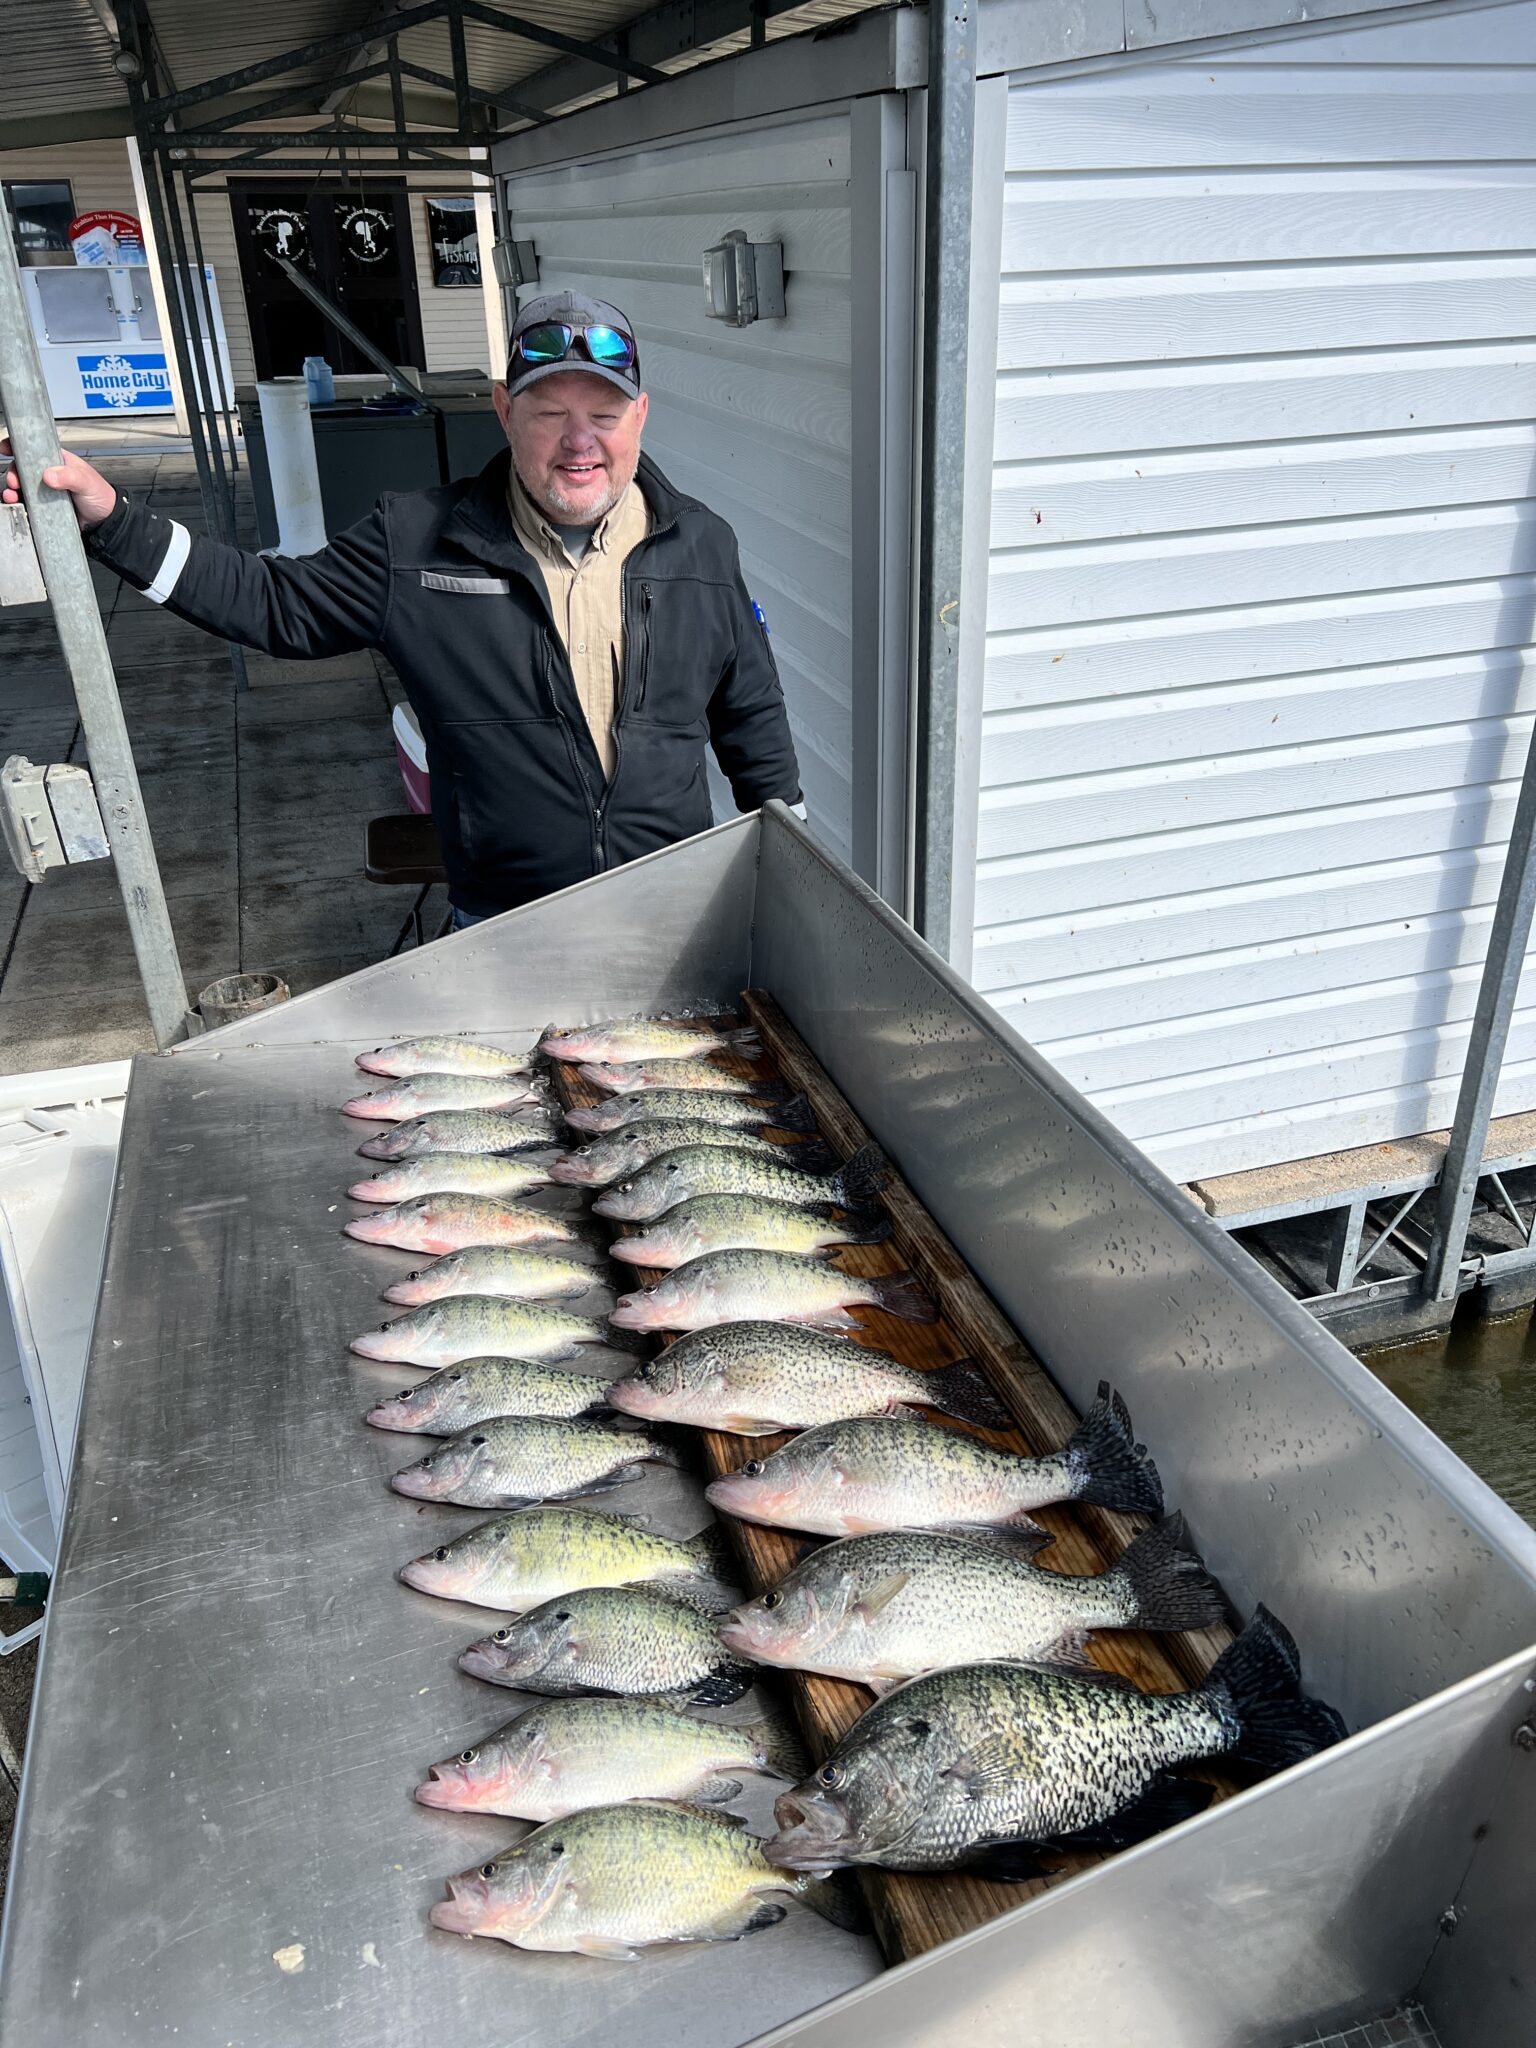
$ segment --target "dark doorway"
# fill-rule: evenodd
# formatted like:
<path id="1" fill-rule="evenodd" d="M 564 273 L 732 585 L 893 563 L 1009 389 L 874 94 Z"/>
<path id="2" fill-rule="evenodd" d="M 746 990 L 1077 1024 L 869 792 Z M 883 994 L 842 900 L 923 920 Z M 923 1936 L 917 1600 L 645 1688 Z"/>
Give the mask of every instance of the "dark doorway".
<path id="1" fill-rule="evenodd" d="M 398 185 L 370 182 L 368 186 L 232 183 L 230 197 L 258 380 L 301 373 L 306 355 L 322 355 L 341 373 L 367 373 L 374 368 L 304 297 L 281 270 L 276 259 L 283 254 L 308 271 L 318 285 L 393 363 L 425 366 L 407 193 Z"/>

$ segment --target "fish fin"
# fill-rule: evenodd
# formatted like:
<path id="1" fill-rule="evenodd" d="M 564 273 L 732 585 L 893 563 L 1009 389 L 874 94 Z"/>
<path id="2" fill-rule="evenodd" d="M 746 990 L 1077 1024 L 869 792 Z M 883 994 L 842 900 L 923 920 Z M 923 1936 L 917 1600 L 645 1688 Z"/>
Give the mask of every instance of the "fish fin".
<path id="1" fill-rule="evenodd" d="M 726 1706 L 741 1698 L 755 1682 L 756 1674 L 750 1667 L 724 1662 L 715 1667 L 702 1679 L 688 1689 L 685 1696 L 690 1706 L 705 1708 Z"/>
<path id="2" fill-rule="evenodd" d="M 1070 1649 L 1066 1658 L 1036 1658 L 1016 1660 L 1027 1664 L 1030 1669 L 1052 1676 L 1065 1678 L 1124 1694 L 1140 1694 L 1140 1690 L 1132 1681 L 1083 1659 L 1075 1659 Z"/>
<path id="3" fill-rule="evenodd" d="M 977 1363 L 966 1357 L 952 1363 L 924 1372 L 922 1398 L 925 1403 L 952 1417 L 987 1429 L 1002 1430 L 1010 1427 L 1012 1420 Z"/>
<path id="4" fill-rule="evenodd" d="M 799 1892 L 803 1903 L 832 1925 L 848 1932 L 862 1932 L 867 1928 L 867 1922 L 858 1888 L 850 1873 L 836 1872 L 829 1876 L 807 1880 Z"/>
<path id="5" fill-rule="evenodd" d="M 831 1175 L 839 1164 L 838 1156 L 818 1137 L 797 1140 L 792 1143 L 785 1142 L 780 1148 L 782 1156 L 779 1162 L 805 1173 L 822 1176 Z"/>
<path id="6" fill-rule="evenodd" d="M 652 1582 L 656 1588 L 684 1601 L 706 1615 L 720 1614 L 741 1603 L 743 1596 L 739 1588 L 711 1574 L 703 1577 L 685 1572 L 659 1574 Z"/>
<path id="7" fill-rule="evenodd" d="M 1005 1791 L 1017 1783 L 1020 1775 L 1020 1758 L 1017 1748 L 1000 1734 L 983 1738 L 968 1750 L 961 1752 L 940 1776 L 958 1780 L 973 1799 L 982 1799 Z"/>
<path id="8" fill-rule="evenodd" d="M 935 1532 L 961 1537 L 974 1542 L 1005 1550 L 1017 1557 L 1028 1558 L 1055 1541 L 1053 1534 L 1027 1515 L 1020 1514 L 1004 1526 L 985 1525 L 950 1522 L 929 1525 Z"/>
<path id="9" fill-rule="evenodd" d="M 720 1035 L 723 1045 L 738 1056 L 749 1061 L 756 1061 L 764 1058 L 764 1050 L 758 1029 L 754 1024 L 725 1030 Z"/>
<path id="10" fill-rule="evenodd" d="M 754 1897 L 742 1902 L 737 1902 L 684 1939 L 700 1941 L 729 1941 L 739 1939 L 779 1924 L 787 1917 L 788 1908 L 782 1899 L 763 1899 Z"/>
<path id="11" fill-rule="evenodd" d="M 844 1308 L 838 1307 L 797 1319 L 802 1320 L 826 1331 L 835 1333 L 858 1330 L 862 1327 L 857 1317 Z"/>
<path id="12" fill-rule="evenodd" d="M 989 1843 L 979 1848 L 966 1859 L 963 1867 L 967 1873 L 999 1883 L 1022 1883 L 1048 1875 L 1054 1867 L 1042 1860 L 1038 1846 L 1026 1840 Z"/>
<path id="13" fill-rule="evenodd" d="M 769 1772 L 792 1783 L 797 1782 L 809 1774 L 811 1765 L 797 1732 L 786 1719 L 773 1716 L 747 1726 L 742 1730 L 758 1744 Z"/>
<path id="14" fill-rule="evenodd" d="M 876 1276 L 867 1282 L 875 1296 L 878 1307 L 905 1320 L 922 1323 L 933 1323 L 939 1319 L 939 1311 L 913 1274 L 902 1274 Z"/>
<path id="15" fill-rule="evenodd" d="M 786 1425 L 781 1421 L 767 1418 L 733 1415 L 725 1419 L 722 1426 L 729 1433 L 751 1437 L 779 1433 Z"/>
<path id="16" fill-rule="evenodd" d="M 1248 1625 L 1218 1660 L 1199 1691 L 1228 1705 L 1240 1723 L 1232 1753 L 1271 1772 L 1289 1766 L 1346 1737 L 1347 1726 L 1334 1708 L 1301 1693 L 1299 1654 L 1292 1636 L 1271 1612 L 1260 1604 Z"/>
<path id="17" fill-rule="evenodd" d="M 1065 1455 L 1078 1483 L 1072 1499 L 1120 1511 L 1161 1515 L 1165 1503 L 1158 1471 L 1144 1445 L 1135 1441 L 1129 1414 L 1122 1398 L 1101 1381 L 1096 1400 L 1069 1441 Z"/>
<path id="18" fill-rule="evenodd" d="M 1057 1839 L 1063 1848 L 1120 1849 L 1134 1845 L 1206 1809 L 1214 1796 L 1214 1787 L 1204 1782 L 1159 1772 L 1136 1801 L 1117 1814 Z"/>
<path id="19" fill-rule="evenodd" d="M 576 1952 L 593 1958 L 610 1961 L 630 1961 L 639 1960 L 641 1952 L 619 1940 L 595 1934 L 585 1934 L 573 1939 L 573 1947 Z"/>
<path id="20" fill-rule="evenodd" d="M 771 1128 L 814 1135 L 818 1134 L 818 1126 L 808 1098 L 805 1094 L 801 1093 L 775 1106 L 766 1121 Z"/>
<path id="21" fill-rule="evenodd" d="M 1084 1628 L 1064 1632 L 1053 1646 L 1050 1661 L 1053 1668 L 1080 1676 L 1095 1674 L 1100 1670 L 1085 1653 L 1090 1632 Z"/>
<path id="22" fill-rule="evenodd" d="M 717 1807 L 703 1805 L 693 1801 L 652 1801 L 635 1803 L 660 1805 L 689 1817 L 735 1833 L 744 1833 L 748 1827 L 745 1816 L 724 1811 Z"/>
<path id="23" fill-rule="evenodd" d="M 601 1337 L 592 1341 L 600 1342 L 605 1350 L 614 1350 L 638 1356 L 650 1356 L 651 1348 L 648 1332 L 630 1330 L 610 1324 L 603 1331 Z M 579 1347 L 569 1355 L 580 1356 Z"/>
<path id="24" fill-rule="evenodd" d="M 877 1676 L 866 1674 L 860 1678 L 859 1682 L 865 1685 L 880 1699 L 906 1681 L 905 1676 L 900 1677 Z"/>
<path id="25" fill-rule="evenodd" d="M 857 1209 L 867 1209 L 875 1206 L 879 1192 L 891 1176 L 892 1168 L 889 1160 L 878 1145 L 871 1143 L 859 1149 L 828 1182 L 829 1188 L 845 1206 Z"/>
<path id="26" fill-rule="evenodd" d="M 743 1789 L 743 1782 L 740 1778 L 711 1777 L 696 1787 L 693 1794 L 693 1802 L 714 1809 L 723 1809 L 729 1801 L 738 1797 Z M 744 1822 L 743 1817 L 731 1814 L 730 1818 Z"/>
<path id="27" fill-rule="evenodd" d="M 855 1603 L 855 1611 L 861 1614 L 866 1621 L 872 1620 L 882 1612 L 910 1582 L 910 1573 L 903 1571 L 896 1571 L 882 1579 Z"/>
<path id="28" fill-rule="evenodd" d="M 1155 1630 L 1199 1629 L 1224 1621 L 1227 1612 L 1225 1599 L 1197 1553 L 1187 1546 L 1187 1531 L 1182 1513 L 1174 1513 L 1137 1536 L 1104 1579 L 1105 1589 L 1124 1587 L 1128 1602 L 1128 1624 Z"/>

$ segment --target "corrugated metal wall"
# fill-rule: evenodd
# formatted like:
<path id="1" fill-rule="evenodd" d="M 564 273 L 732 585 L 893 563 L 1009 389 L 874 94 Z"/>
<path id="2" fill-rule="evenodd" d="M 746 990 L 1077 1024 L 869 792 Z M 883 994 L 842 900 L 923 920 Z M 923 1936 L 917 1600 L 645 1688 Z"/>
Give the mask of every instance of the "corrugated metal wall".
<path id="1" fill-rule="evenodd" d="M 746 581 L 767 616 L 794 729 L 810 823 L 844 859 L 851 848 L 851 608 L 850 137 L 848 113 L 842 111 L 512 177 L 506 185 L 515 237 L 536 243 L 542 291 L 576 288 L 616 302 L 635 320 L 651 403 L 645 446 L 673 481 L 726 517 L 738 535 Z M 788 317 L 738 330 L 704 318 L 701 252 L 736 227 L 784 245 Z M 735 814 L 727 788 L 713 775 L 716 816 Z"/>
<path id="2" fill-rule="evenodd" d="M 1536 602 L 1536 345 L 1536 6 L 1530 0 L 1033 85 L 1010 89 L 973 975 L 979 989 L 1176 1177 L 1242 1168 L 1432 1128 L 1450 1118 L 1535 697 L 1528 651 Z M 1536 990 L 1528 979 L 1511 1037 L 1500 1111 L 1536 1106 Z"/>

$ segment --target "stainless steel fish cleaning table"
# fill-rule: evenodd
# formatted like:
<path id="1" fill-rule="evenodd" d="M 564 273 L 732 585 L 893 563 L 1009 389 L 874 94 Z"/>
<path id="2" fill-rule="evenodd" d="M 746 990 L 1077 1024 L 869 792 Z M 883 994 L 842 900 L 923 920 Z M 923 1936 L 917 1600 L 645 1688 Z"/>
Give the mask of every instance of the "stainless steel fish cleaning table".
<path id="1" fill-rule="evenodd" d="M 148 2044 L 534 2044 L 940 2043 L 1275 2048 L 1420 1994 L 1451 2048 L 1536 2036 L 1531 1841 L 1535 1822 L 1536 1537 L 777 807 L 164 1056 L 136 1061 L 61 1564 L 45 1641 L 0 1962 L 0 2039 L 10 2048 Z M 429 1519 L 382 1483 L 397 1459 L 357 1421 L 384 1372 L 345 1353 L 401 1259 L 340 1238 L 356 1137 L 335 1113 L 361 1046 L 432 1029 L 534 1034 L 543 1023 L 734 1000 L 750 984 L 769 989 L 937 1220 L 1079 1408 L 1107 1372 L 1123 1390 L 1202 1551 L 1242 1610 L 1266 1600 L 1297 1633 L 1309 1682 L 1363 1732 L 1349 1743 L 903 1968 L 878 1975 L 874 1951 L 804 1915 L 733 1947 L 663 1953 L 627 1968 L 458 1942 L 425 1924 L 443 1876 L 508 1838 L 509 1824 L 414 1809 L 420 1768 L 511 1711 L 452 1664 L 485 1616 L 414 1596 L 392 1581 Z"/>

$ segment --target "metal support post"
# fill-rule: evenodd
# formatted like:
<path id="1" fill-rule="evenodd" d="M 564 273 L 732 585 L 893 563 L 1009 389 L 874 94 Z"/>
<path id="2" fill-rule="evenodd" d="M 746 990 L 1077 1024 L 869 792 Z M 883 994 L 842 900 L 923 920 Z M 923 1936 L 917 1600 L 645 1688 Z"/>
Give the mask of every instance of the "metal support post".
<path id="1" fill-rule="evenodd" d="M 961 633 L 962 512 L 965 476 L 975 96 L 974 0 L 952 0 L 952 5 L 931 5 L 927 101 L 924 234 L 924 292 L 919 530 L 915 859 L 915 910 L 917 930 L 947 958 L 952 954 L 952 913 Z"/>
<path id="2" fill-rule="evenodd" d="M 132 940 L 157 1045 L 163 1048 L 185 1035 L 186 991 L 92 580 L 70 496 L 41 485 L 41 471 L 61 463 L 61 450 L 24 299 L 11 235 L 0 232 L 0 401 L 56 626 L 72 682 L 100 809 L 117 869 Z"/>
<path id="3" fill-rule="evenodd" d="M 1528 752 L 1508 846 L 1450 1139 L 1441 1177 L 1423 1284 L 1425 1298 L 1444 1301 L 1456 1294 L 1459 1269 L 1481 1169 L 1510 1024 L 1528 944 L 1536 896 L 1536 742 Z"/>
<path id="4" fill-rule="evenodd" d="M 189 173 L 183 168 L 182 187 L 192 240 L 193 256 L 198 280 L 201 311 L 206 330 L 207 346 L 212 356 L 212 376 L 215 381 L 229 465 L 227 485 L 230 521 L 230 538 L 234 538 L 236 508 L 234 479 L 239 469 L 234 423 L 233 399 L 225 380 L 223 358 L 218 346 L 217 332 L 196 206 Z"/>

